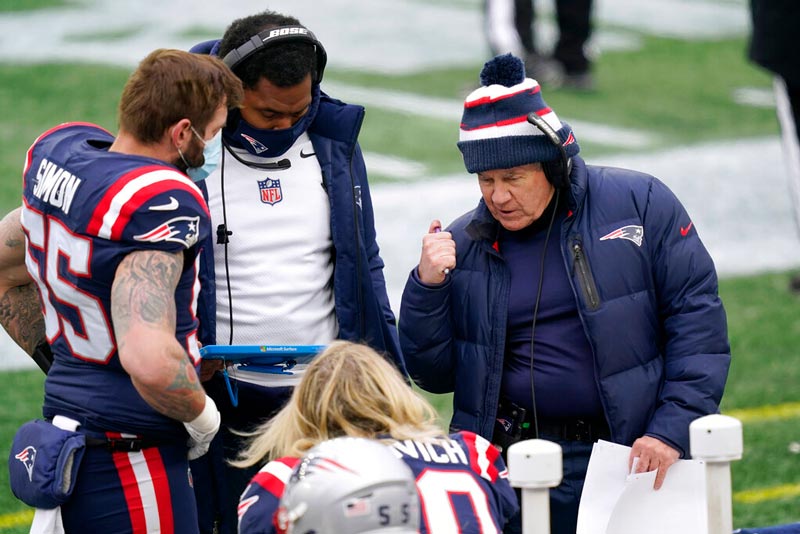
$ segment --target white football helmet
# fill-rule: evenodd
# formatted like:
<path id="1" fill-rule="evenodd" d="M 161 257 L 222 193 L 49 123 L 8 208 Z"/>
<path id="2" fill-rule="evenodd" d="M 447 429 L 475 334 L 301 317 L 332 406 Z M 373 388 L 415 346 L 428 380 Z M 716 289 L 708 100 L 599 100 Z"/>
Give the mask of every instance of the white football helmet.
<path id="1" fill-rule="evenodd" d="M 312 448 L 295 468 L 282 496 L 275 520 L 278 532 L 292 534 L 317 534 L 418 533 L 420 513 L 414 475 L 408 466 L 394 454 L 390 448 L 377 441 L 361 438 L 342 437 L 324 442 Z"/>

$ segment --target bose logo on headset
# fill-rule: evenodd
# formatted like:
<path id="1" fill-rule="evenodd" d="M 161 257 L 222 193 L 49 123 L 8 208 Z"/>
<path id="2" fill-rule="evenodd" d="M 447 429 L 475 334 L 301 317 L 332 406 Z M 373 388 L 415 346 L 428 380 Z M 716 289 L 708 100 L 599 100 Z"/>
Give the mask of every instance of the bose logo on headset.
<path id="1" fill-rule="evenodd" d="M 311 31 L 301 26 L 282 26 L 261 31 L 243 44 L 231 51 L 222 58 L 223 62 L 233 69 L 258 50 L 285 42 L 306 42 L 314 47 L 316 63 L 312 78 L 313 83 L 320 83 L 322 78 L 327 59 L 326 51 Z"/>
<path id="2" fill-rule="evenodd" d="M 287 28 L 277 28 L 270 31 L 267 39 L 278 36 L 283 35 L 291 35 L 298 34 L 307 35 L 309 31 L 305 28 L 295 27 L 291 27 Z"/>

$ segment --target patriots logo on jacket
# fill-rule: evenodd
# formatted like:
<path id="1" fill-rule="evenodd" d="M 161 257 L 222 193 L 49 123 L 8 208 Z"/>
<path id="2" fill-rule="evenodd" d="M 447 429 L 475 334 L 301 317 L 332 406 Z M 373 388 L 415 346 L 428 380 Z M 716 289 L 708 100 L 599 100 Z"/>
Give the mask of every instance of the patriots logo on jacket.
<path id="1" fill-rule="evenodd" d="M 261 181 L 257 181 L 260 192 L 260 198 L 262 203 L 273 205 L 279 202 L 283 199 L 281 186 L 279 180 L 267 178 L 266 180 Z"/>
<path id="2" fill-rule="evenodd" d="M 244 134 L 240 134 L 242 138 L 244 138 L 253 148 L 257 155 L 268 150 L 268 148 L 262 143 L 256 139 L 248 135 Z"/>
<path id="3" fill-rule="evenodd" d="M 510 432 L 512 427 L 512 422 L 507 419 L 503 418 L 497 418 L 496 420 L 503 428 L 506 433 Z"/>
<path id="4" fill-rule="evenodd" d="M 600 240 L 621 239 L 625 239 L 633 242 L 640 247 L 643 239 L 643 227 L 638 225 L 627 225 L 611 232 L 600 238 Z"/>
<path id="5" fill-rule="evenodd" d="M 134 236 L 135 240 L 152 243 L 166 241 L 181 243 L 187 249 L 196 244 L 198 238 L 199 216 L 178 216 L 167 221 L 147 232 Z"/>
<path id="6" fill-rule="evenodd" d="M 32 481 L 32 473 L 35 461 L 36 453 L 36 449 L 32 446 L 27 446 L 19 453 L 15 455 L 15 458 L 23 463 L 25 467 L 29 477 L 29 481 Z"/>

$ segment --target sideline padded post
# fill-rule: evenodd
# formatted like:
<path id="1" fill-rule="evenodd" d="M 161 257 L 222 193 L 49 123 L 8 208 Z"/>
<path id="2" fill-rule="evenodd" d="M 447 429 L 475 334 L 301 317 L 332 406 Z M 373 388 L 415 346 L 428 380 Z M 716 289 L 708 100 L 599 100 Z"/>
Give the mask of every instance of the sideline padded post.
<path id="1" fill-rule="evenodd" d="M 562 450 L 560 445 L 546 440 L 532 439 L 515 443 L 509 447 L 507 456 L 510 482 L 513 487 L 521 488 L 522 496 L 522 534 L 550 534 L 549 488 L 559 486 L 563 475 L 562 462 Z"/>
<path id="2" fill-rule="evenodd" d="M 690 424 L 690 443 L 692 459 L 703 460 L 706 466 L 706 487 L 708 510 L 708 534 L 729 534 L 733 531 L 732 524 L 732 500 L 730 462 L 741 459 L 743 450 L 742 424 L 739 420 L 729 416 L 715 414 L 698 418 Z"/>

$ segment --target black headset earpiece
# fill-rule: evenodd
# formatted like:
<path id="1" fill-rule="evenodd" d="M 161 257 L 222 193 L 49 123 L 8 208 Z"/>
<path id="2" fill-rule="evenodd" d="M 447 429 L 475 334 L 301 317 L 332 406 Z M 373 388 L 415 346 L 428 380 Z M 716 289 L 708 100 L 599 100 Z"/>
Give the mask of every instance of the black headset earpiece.
<path id="1" fill-rule="evenodd" d="M 569 170 L 571 166 L 571 161 L 568 161 L 567 166 L 567 172 L 564 171 L 564 165 L 560 157 L 559 159 L 543 162 L 541 162 L 544 173 L 549 182 L 556 188 L 565 188 L 569 186 Z"/>
<path id="2" fill-rule="evenodd" d="M 569 186 L 569 178 L 571 163 L 567 156 L 561 140 L 557 132 L 543 119 L 536 112 L 532 112 L 527 115 L 527 120 L 541 131 L 559 151 L 561 157 L 554 160 L 542 162 L 542 166 L 546 177 L 551 184 L 557 188 L 565 188 Z"/>
<path id="3" fill-rule="evenodd" d="M 223 62 L 232 70 L 257 51 L 280 43 L 297 42 L 311 44 L 314 48 L 316 56 L 315 66 L 312 76 L 313 83 L 321 83 L 327 59 L 327 54 L 324 48 L 311 31 L 301 26 L 281 26 L 261 31 L 242 45 L 231 51 L 222 58 Z"/>

